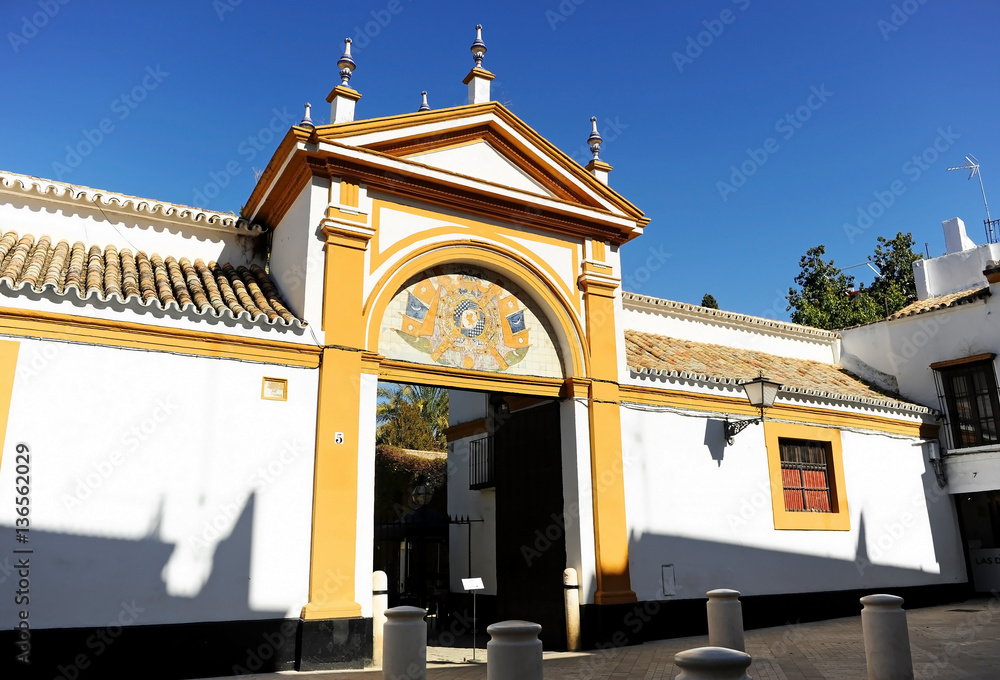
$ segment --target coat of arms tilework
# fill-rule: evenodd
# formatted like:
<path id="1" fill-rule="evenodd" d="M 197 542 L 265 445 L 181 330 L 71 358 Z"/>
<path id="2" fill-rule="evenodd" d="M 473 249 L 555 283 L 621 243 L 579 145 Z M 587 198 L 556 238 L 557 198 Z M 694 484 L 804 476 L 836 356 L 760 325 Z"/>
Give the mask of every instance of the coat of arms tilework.
<path id="1" fill-rule="evenodd" d="M 522 303 L 503 280 L 496 277 L 488 278 L 487 272 L 461 271 L 451 274 L 436 270 L 405 289 L 406 304 L 396 331 L 411 347 L 427 355 L 435 362 L 443 365 L 481 371 L 502 372 L 525 359 L 530 349 L 530 329 Z"/>

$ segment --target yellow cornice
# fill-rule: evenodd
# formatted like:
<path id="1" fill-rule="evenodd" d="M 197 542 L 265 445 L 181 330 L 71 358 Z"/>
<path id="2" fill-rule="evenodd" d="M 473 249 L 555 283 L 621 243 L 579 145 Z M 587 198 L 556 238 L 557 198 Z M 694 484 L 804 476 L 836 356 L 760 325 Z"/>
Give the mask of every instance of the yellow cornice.
<path id="1" fill-rule="evenodd" d="M 929 439 L 937 438 L 939 426 L 931 423 L 895 419 L 891 417 L 831 410 L 795 404 L 779 403 L 766 411 L 765 418 L 793 421 L 804 424 L 832 427 L 847 427 Z M 641 386 L 621 384 L 620 391 L 622 401 L 633 401 L 638 403 L 707 412 L 725 413 L 739 416 L 754 417 L 759 416 L 759 411 L 750 406 L 745 398 L 695 393 Z"/>
<path id="2" fill-rule="evenodd" d="M 217 334 L 193 330 L 153 326 L 129 322 L 89 318 L 70 315 L 0 307 L 0 334 L 18 337 L 30 337 L 104 346 L 139 349 L 208 357 L 236 359 L 255 362 L 313 368 L 319 365 L 320 347 L 256 338 Z"/>
<path id="3" fill-rule="evenodd" d="M 337 97 L 340 97 L 357 102 L 362 96 L 360 93 L 353 89 L 342 85 L 338 85 L 331 91 L 326 99 L 327 103 L 332 103 L 333 99 Z"/>
<path id="4" fill-rule="evenodd" d="M 491 81 L 495 78 L 495 74 L 487 70 L 477 66 L 472 69 L 463 81 L 463 84 L 468 84 L 474 78 L 479 78 Z"/>
<path id="5" fill-rule="evenodd" d="M 507 392 L 555 398 L 559 397 L 562 390 L 564 381 L 560 379 L 512 375 L 501 373 L 487 373 L 427 364 L 419 364 L 396 360 L 386 359 L 380 363 L 379 374 L 380 379 L 388 381 L 421 384 L 431 384 L 437 386 L 460 389 L 470 389 L 480 391 Z"/>
<path id="6" fill-rule="evenodd" d="M 578 163 L 539 134 L 499 102 L 491 101 L 485 103 L 461 106 L 426 112 L 419 112 L 333 125 L 316 127 L 316 134 L 321 141 L 332 141 L 339 138 L 425 125 L 490 114 L 494 115 L 524 137 L 558 165 L 584 183 L 589 188 L 613 203 L 644 227 L 649 221 L 637 207 L 617 192 L 598 180 Z M 436 131 L 433 135 L 440 136 L 448 131 Z M 502 131 L 497 130 L 498 134 L 504 135 Z"/>

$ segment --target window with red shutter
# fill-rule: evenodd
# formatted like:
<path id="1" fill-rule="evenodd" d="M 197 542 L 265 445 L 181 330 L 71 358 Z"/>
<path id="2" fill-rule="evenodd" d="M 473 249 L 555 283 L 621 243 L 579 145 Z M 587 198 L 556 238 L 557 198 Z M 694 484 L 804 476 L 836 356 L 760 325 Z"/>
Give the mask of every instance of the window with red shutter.
<path id="1" fill-rule="evenodd" d="M 834 512 L 831 498 L 828 442 L 781 438 L 779 441 L 785 509 L 789 511 L 808 512 Z"/>

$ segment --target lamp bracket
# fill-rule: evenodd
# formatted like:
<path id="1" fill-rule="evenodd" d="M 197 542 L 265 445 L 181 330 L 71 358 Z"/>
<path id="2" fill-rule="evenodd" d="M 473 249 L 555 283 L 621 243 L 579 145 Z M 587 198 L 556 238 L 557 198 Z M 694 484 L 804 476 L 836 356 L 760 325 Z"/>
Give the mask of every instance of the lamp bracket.
<path id="1" fill-rule="evenodd" d="M 733 445 L 735 436 L 748 426 L 752 424 L 758 424 L 762 422 L 762 418 L 757 418 L 745 420 L 731 421 L 727 418 L 724 421 L 724 430 L 728 445 Z"/>

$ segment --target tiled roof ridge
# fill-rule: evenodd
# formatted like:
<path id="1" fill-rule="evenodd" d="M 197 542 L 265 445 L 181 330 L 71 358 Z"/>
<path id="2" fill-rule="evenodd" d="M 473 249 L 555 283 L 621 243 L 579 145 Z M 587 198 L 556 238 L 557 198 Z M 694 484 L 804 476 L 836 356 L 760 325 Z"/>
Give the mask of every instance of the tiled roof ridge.
<path id="1" fill-rule="evenodd" d="M 15 293 L 53 291 L 60 296 L 67 296 L 74 290 L 78 300 L 109 302 L 127 305 L 134 299 L 141 307 L 167 310 L 192 311 L 195 315 L 303 328 L 305 324 L 291 313 L 267 273 L 257 265 L 235 267 L 231 264 L 167 257 L 109 245 L 103 248 L 94 244 L 87 248 L 80 240 L 71 245 L 64 239 L 53 246 L 49 236 L 20 235 L 8 230 L 0 239 L 0 284 Z"/>
<path id="2" fill-rule="evenodd" d="M 39 196 L 95 204 L 101 207 L 146 216 L 158 216 L 168 218 L 172 221 L 205 227 L 228 230 L 254 235 L 264 232 L 265 228 L 259 225 L 252 224 L 241 217 L 226 213 L 134 196 L 27 175 L 0 170 L 0 190 L 6 189 Z"/>
<path id="3" fill-rule="evenodd" d="M 828 390 L 806 388 L 782 384 L 781 392 L 851 403 L 854 403 L 906 411 L 921 414 L 934 414 L 934 409 L 902 400 L 880 388 L 874 386 L 840 366 L 804 359 L 794 359 L 755 350 L 741 350 L 763 357 L 771 357 L 784 361 L 805 364 L 815 364 L 835 370 L 862 384 L 870 391 L 883 394 L 888 398 L 881 399 L 841 393 Z M 740 385 L 741 379 L 671 368 L 654 368 L 635 365 L 629 361 L 626 367 L 635 374 L 696 381 L 704 383 L 724 385 Z M 638 331 L 626 330 L 626 342 L 636 343 L 635 336 L 662 338 L 703 346 L 732 349 L 726 346 L 687 340 Z M 640 345 L 641 349 L 658 359 L 666 360 L 648 344 Z"/>
<path id="4" fill-rule="evenodd" d="M 977 286 L 963 290 L 915 301 L 891 315 L 887 319 L 895 319 L 922 314 L 940 309 L 964 304 L 986 298 L 991 296 L 990 287 L 986 286 Z"/>
<path id="5" fill-rule="evenodd" d="M 623 291 L 622 293 L 623 301 L 632 301 L 663 308 L 690 313 L 737 325 L 765 327 L 771 330 L 791 334 L 831 340 L 839 337 L 838 332 L 801 325 L 794 323 L 704 307 L 697 305 Z"/>

